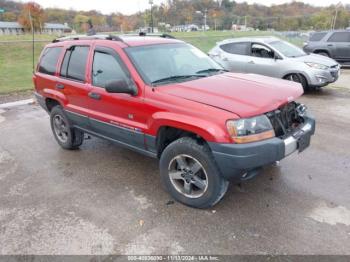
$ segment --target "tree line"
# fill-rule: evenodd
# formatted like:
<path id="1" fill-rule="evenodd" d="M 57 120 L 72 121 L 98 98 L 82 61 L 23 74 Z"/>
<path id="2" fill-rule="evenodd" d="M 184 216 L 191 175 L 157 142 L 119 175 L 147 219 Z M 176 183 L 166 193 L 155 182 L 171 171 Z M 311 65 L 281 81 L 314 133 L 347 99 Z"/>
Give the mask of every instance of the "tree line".
<path id="1" fill-rule="evenodd" d="M 322 30 L 331 28 L 333 18 L 336 10 L 336 6 L 332 5 L 322 8 L 296 1 L 289 3 L 278 5 L 267 6 L 256 4 L 238 3 L 231 0 L 167 0 L 161 4 L 153 6 L 153 15 L 154 25 L 162 30 L 167 24 L 172 26 L 177 25 L 196 24 L 200 26 L 204 23 L 204 14 L 207 14 L 207 23 L 212 29 L 223 30 L 227 30 L 231 28 L 232 24 L 245 25 L 261 30 L 273 29 L 281 31 L 294 30 Z M 26 28 L 30 30 L 29 11 L 33 18 L 33 23 L 36 30 L 40 29 L 45 22 L 60 23 L 66 23 L 76 31 L 80 32 L 84 31 L 84 27 L 87 22 L 91 21 L 97 31 L 121 31 L 125 32 L 135 30 L 139 28 L 151 26 L 151 11 L 147 10 L 130 15 L 124 15 L 118 12 L 107 15 L 95 10 L 87 11 L 81 11 L 52 8 L 43 8 L 39 5 L 33 2 L 25 3 L 16 2 L 9 0 L 0 0 L 0 7 L 7 11 L 1 15 L 0 20 L 7 21 L 18 21 Z M 349 27 L 350 17 L 350 5 L 338 6 L 337 20 L 334 28 L 345 28 Z M 118 9 L 117 4 L 115 9 Z"/>

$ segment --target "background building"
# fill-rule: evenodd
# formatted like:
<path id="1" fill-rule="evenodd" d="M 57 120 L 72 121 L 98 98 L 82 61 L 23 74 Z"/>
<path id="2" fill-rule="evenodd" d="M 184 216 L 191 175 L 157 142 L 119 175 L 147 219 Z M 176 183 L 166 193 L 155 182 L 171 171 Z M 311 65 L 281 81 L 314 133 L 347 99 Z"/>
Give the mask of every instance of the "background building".
<path id="1" fill-rule="evenodd" d="M 4 22 L 0 21 L 0 35 L 13 35 L 24 34 L 25 32 L 23 26 L 17 22 Z M 73 30 L 66 24 L 49 23 L 45 23 L 43 29 L 42 27 L 41 32 L 36 32 L 38 33 L 53 34 L 58 34 L 69 33 Z"/>

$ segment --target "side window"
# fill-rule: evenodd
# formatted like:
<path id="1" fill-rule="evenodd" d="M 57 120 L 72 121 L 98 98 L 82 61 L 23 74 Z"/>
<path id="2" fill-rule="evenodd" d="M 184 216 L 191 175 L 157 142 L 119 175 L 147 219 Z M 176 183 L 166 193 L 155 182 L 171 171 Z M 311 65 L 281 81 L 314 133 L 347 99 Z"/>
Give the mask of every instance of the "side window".
<path id="1" fill-rule="evenodd" d="M 313 33 L 310 37 L 309 41 L 313 42 L 317 42 L 322 40 L 326 35 L 328 33 L 322 32 L 320 33 Z"/>
<path id="2" fill-rule="evenodd" d="M 336 32 L 331 35 L 331 36 L 328 40 L 328 42 L 350 42 L 350 32 Z"/>
<path id="3" fill-rule="evenodd" d="M 251 55 L 255 57 L 264 58 L 268 58 L 273 59 L 274 57 L 274 52 L 272 50 L 265 46 L 260 44 L 254 43 L 253 42 L 251 49 Z"/>
<path id="4" fill-rule="evenodd" d="M 126 72 L 121 63 L 122 63 L 118 56 L 98 51 L 95 51 L 94 56 L 92 72 L 92 85 L 105 88 L 106 84 L 112 81 L 119 80 L 126 80 L 128 83 L 128 77 Z"/>
<path id="5" fill-rule="evenodd" d="M 249 44 L 244 42 L 240 43 L 232 43 L 221 45 L 220 48 L 226 52 L 233 54 L 242 55 L 248 55 L 248 48 Z"/>
<path id="6" fill-rule="evenodd" d="M 50 48 L 47 48 L 44 52 L 41 59 L 38 72 L 50 75 L 54 75 L 56 71 L 57 61 L 58 63 L 59 56 L 62 50 L 62 47 L 54 47 Z"/>
<path id="7" fill-rule="evenodd" d="M 85 81 L 85 74 L 87 59 L 88 59 L 89 47 L 87 46 L 74 46 L 67 50 L 62 64 L 61 69 L 60 75 L 63 77 L 79 81 Z"/>

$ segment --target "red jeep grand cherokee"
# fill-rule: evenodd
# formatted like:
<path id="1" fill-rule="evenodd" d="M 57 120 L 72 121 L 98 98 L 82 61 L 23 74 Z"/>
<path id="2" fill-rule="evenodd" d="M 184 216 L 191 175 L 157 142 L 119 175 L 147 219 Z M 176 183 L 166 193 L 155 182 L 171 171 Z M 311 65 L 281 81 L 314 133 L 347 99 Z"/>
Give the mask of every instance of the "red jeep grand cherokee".
<path id="1" fill-rule="evenodd" d="M 235 74 L 226 72 L 205 54 L 194 47 L 179 40 L 162 37 L 104 36 L 57 39 L 43 50 L 36 73 L 33 77 L 38 102 L 50 115 L 52 131 L 59 145 L 66 149 L 76 149 L 83 143 L 85 133 L 106 139 L 151 157 L 159 158 L 161 179 L 166 189 L 177 200 L 192 207 L 206 208 L 214 205 L 222 198 L 228 187 L 228 180 L 238 181 L 247 180 L 257 174 L 261 167 L 282 159 L 295 151 L 302 151 L 309 146 L 311 137 L 315 131 L 315 120 L 306 112 L 306 107 L 293 101 L 304 93 L 300 84 L 257 75 Z"/>

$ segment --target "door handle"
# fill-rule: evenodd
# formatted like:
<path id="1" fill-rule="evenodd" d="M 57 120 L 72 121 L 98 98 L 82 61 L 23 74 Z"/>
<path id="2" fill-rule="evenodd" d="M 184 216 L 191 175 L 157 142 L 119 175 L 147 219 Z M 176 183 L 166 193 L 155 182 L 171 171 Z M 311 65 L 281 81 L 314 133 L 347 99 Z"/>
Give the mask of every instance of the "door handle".
<path id="1" fill-rule="evenodd" d="M 333 44 L 329 44 L 326 46 L 331 47 L 333 46 Z"/>
<path id="2" fill-rule="evenodd" d="M 91 92 L 88 94 L 89 97 L 96 100 L 100 100 L 101 99 L 101 95 L 97 93 Z"/>
<path id="3" fill-rule="evenodd" d="M 65 86 L 63 84 L 57 83 L 56 86 L 57 89 L 64 89 Z"/>
<path id="4" fill-rule="evenodd" d="M 250 61 L 247 63 L 251 64 L 255 64 L 255 62 L 254 61 Z"/>

